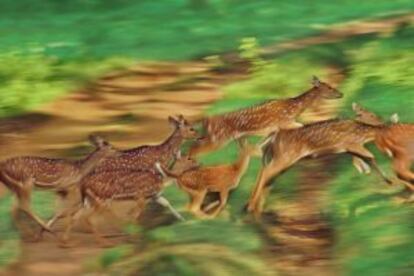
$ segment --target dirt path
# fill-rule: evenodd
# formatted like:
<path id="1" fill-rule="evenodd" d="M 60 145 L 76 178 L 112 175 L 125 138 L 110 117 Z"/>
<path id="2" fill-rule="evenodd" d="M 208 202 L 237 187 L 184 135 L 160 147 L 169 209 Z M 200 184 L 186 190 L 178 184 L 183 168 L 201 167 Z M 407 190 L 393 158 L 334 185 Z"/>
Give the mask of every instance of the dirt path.
<path id="1" fill-rule="evenodd" d="M 223 85 L 240 77 L 240 72 L 213 72 L 206 63 L 198 62 L 171 64 L 165 63 L 143 65 L 132 68 L 126 72 L 119 72 L 102 78 L 86 89 L 66 96 L 38 109 L 34 113 L 2 122 L 0 132 L 0 153 L 1 159 L 14 155 L 33 154 L 53 157 L 62 156 L 76 156 L 84 153 L 87 145 L 86 138 L 90 132 L 99 133 L 120 148 L 126 148 L 148 143 L 157 143 L 163 140 L 171 131 L 166 119 L 170 114 L 182 114 L 191 119 L 201 116 L 207 106 L 220 98 L 222 94 L 220 90 Z M 90 235 L 77 231 L 73 239 L 81 242 L 75 248 L 65 249 L 57 247 L 55 239 L 48 237 L 40 243 L 22 243 L 22 254 L 18 262 L 7 271 L 5 275 L 43 275 L 81 275 L 85 261 L 98 255 L 103 250 L 97 247 Z"/>

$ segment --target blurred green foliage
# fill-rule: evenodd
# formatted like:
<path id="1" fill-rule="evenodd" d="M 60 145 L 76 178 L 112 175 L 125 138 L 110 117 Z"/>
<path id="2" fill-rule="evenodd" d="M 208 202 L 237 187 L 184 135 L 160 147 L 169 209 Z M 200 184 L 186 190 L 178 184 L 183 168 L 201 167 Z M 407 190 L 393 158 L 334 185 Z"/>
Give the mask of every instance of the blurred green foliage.
<path id="1" fill-rule="evenodd" d="M 217 244 L 229 247 L 240 252 L 246 252 L 258 250 L 262 247 L 262 242 L 253 228 L 240 222 L 216 219 L 217 220 L 198 220 L 181 223 L 166 227 L 162 227 L 152 231 L 148 235 L 149 239 L 165 243 L 176 244 L 184 244 L 202 242 L 202 243 Z"/>
<path id="2" fill-rule="evenodd" d="M 0 117 L 14 115 L 32 109 L 42 103 L 53 99 L 58 96 L 73 90 L 93 79 L 106 73 L 128 66 L 132 64 L 131 60 L 124 58 L 119 58 L 113 57 L 100 60 L 79 60 L 66 62 L 56 57 L 47 56 L 43 49 L 38 49 L 38 52 L 32 53 L 24 53 L 16 51 L 8 52 L 0 54 Z"/>
<path id="3" fill-rule="evenodd" d="M 266 275 L 278 275 L 274 272 L 270 272 L 264 262 L 257 256 L 246 253 L 240 254 L 240 252 L 234 251 L 229 248 L 213 244 L 199 243 L 179 245 L 164 245 L 154 246 L 145 251 L 137 252 L 137 254 L 115 264 L 105 271 L 110 275 L 189 275 L 204 275 L 208 276 L 219 275 Z"/>
<path id="4" fill-rule="evenodd" d="M 343 1 L 339 4 L 335 2 L 324 0 L 315 0 L 305 5 L 288 1 L 259 0 L 253 1 L 231 0 L 161 0 L 157 1 L 145 0 L 121 0 L 116 2 L 108 0 L 64 0 L 60 1 L 48 0 L 43 1 L 27 0 L 14 1 L 6 0 L 0 2 L 2 13 L 0 21 L 0 44 L 3 51 L 19 45 L 28 45 L 35 43 L 47 48 L 47 52 L 54 56 L 73 58 L 83 56 L 103 58 L 109 56 L 127 55 L 133 57 L 148 59 L 188 59 L 236 49 L 242 38 L 254 36 L 262 43 L 268 44 L 317 33 L 327 25 L 357 19 L 409 11 L 414 8 L 412 1 L 406 0 L 387 1 L 383 0 L 358 2 L 354 0 Z"/>
<path id="5" fill-rule="evenodd" d="M 18 233 L 13 221 L 12 222 L 11 214 L 14 203 L 14 199 L 10 193 L 8 193 L 0 199 L 0 267 L 11 263 L 16 260 L 20 253 L 20 243 L 19 238 L 21 238 Z M 32 205 L 35 213 L 46 219 L 51 217 L 54 213 L 55 207 L 55 194 L 48 192 L 37 192 L 34 193 Z M 30 224 L 25 223 L 25 227 L 30 227 Z M 32 238 L 31 235 L 25 238 Z M 33 234 L 32 232 L 27 234 Z"/>

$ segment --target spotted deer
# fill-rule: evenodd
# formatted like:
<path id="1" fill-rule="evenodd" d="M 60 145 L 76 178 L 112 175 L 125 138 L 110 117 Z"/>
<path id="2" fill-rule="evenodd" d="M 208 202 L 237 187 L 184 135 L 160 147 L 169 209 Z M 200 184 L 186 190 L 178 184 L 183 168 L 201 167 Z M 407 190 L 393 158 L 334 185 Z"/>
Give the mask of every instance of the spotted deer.
<path id="1" fill-rule="evenodd" d="M 249 145 L 246 140 L 242 138 L 240 152 L 238 160 L 234 164 L 219 165 L 215 166 L 197 167 L 179 174 L 174 173 L 165 168 L 159 167 L 159 170 L 164 174 L 175 179 L 180 189 L 184 190 L 190 197 L 190 202 L 187 206 L 190 212 L 199 217 L 215 217 L 222 211 L 226 204 L 230 191 L 237 188 L 241 179 L 248 168 L 251 157 L 256 154 L 260 154 L 260 151 L 254 146 Z M 219 204 L 215 210 L 209 215 L 200 210 L 205 197 L 208 192 L 218 192 L 220 197 Z M 212 208 L 217 203 L 212 203 L 205 209 L 207 210 Z"/>
<path id="2" fill-rule="evenodd" d="M 225 145 L 232 139 L 236 139 L 246 135 L 266 136 L 281 129 L 287 129 L 300 127 L 303 125 L 295 120 L 306 109 L 324 99 L 336 99 L 342 97 L 342 93 L 332 87 L 328 84 L 320 81 L 318 78 L 314 77 L 312 81 L 312 88 L 298 96 L 293 98 L 270 100 L 264 103 L 232 112 L 209 117 L 201 120 L 201 123 L 205 132 L 205 136 L 199 139 L 190 150 L 190 155 L 195 155 L 204 152 L 215 150 Z"/>
<path id="3" fill-rule="evenodd" d="M 376 171 L 387 183 L 392 183 L 385 175 L 378 166 L 374 155 L 363 146 L 365 144 L 374 140 L 379 127 L 362 123 L 355 120 L 344 120 L 334 119 L 306 125 L 300 128 L 280 131 L 276 136 L 271 136 L 267 145 L 263 147 L 262 167 L 259 173 L 255 187 L 250 197 L 247 207 L 247 211 L 257 214 L 261 212 L 264 197 L 269 189 L 271 184 L 270 180 L 283 172 L 300 160 L 306 157 L 317 157 L 322 155 L 331 154 L 348 153 L 362 162 L 371 164 Z"/>
<path id="4" fill-rule="evenodd" d="M 163 175 L 152 170 L 137 170 L 121 169 L 101 172 L 97 172 L 90 174 L 81 180 L 80 184 L 83 206 L 80 208 L 72 210 L 71 214 L 68 218 L 65 230 L 62 239 L 65 243 L 69 240 L 69 236 L 73 224 L 76 218 L 81 212 L 83 218 L 94 234 L 97 241 L 102 245 L 109 245 L 96 228 L 92 220 L 93 215 L 103 211 L 110 211 L 111 203 L 119 201 L 135 201 L 135 206 L 131 212 L 133 215 L 134 219 L 138 218 L 148 201 L 154 200 L 161 205 L 168 208 L 177 219 L 184 220 L 182 216 L 173 208 L 166 198 L 161 195 L 164 185 L 166 179 Z M 187 157 L 179 157 L 173 166 L 172 170 L 175 174 L 179 174 L 198 165 L 194 160 Z"/>
<path id="5" fill-rule="evenodd" d="M 89 173 L 101 162 L 106 158 L 117 155 L 117 151 L 110 145 L 97 136 L 89 136 L 90 142 L 95 145 L 96 149 L 85 158 L 81 160 L 74 161 L 63 159 L 54 159 L 30 156 L 16 157 L 0 162 L 0 181 L 17 197 L 17 205 L 15 209 L 23 211 L 29 215 L 44 230 L 52 233 L 49 227 L 36 215 L 32 211 L 30 206 L 33 187 L 58 191 L 68 189 L 80 181 L 83 177 Z"/>
<path id="6" fill-rule="evenodd" d="M 414 191 L 414 174 L 411 170 L 411 166 L 414 160 L 414 124 L 409 124 L 399 123 L 398 114 L 391 115 L 391 124 L 385 125 L 377 115 L 363 108 L 359 107 L 359 108 L 354 109 L 358 120 L 370 125 L 379 126 L 375 138 L 375 144 L 379 150 L 388 155 L 392 160 L 393 169 L 399 179 L 403 181 L 406 186 L 412 191 Z"/>
<path id="7" fill-rule="evenodd" d="M 197 138 L 197 133 L 192 126 L 181 114 L 178 118 L 170 117 L 168 119 L 169 123 L 174 127 L 174 130 L 170 136 L 162 143 L 157 145 L 145 145 L 126 150 L 120 150 L 118 156 L 104 160 L 100 165 L 95 168 L 94 172 L 104 172 L 113 170 L 130 169 L 134 170 L 141 169 L 154 170 L 154 163 L 159 162 L 165 166 L 167 166 L 172 162 L 179 151 L 181 146 L 185 140 Z"/>

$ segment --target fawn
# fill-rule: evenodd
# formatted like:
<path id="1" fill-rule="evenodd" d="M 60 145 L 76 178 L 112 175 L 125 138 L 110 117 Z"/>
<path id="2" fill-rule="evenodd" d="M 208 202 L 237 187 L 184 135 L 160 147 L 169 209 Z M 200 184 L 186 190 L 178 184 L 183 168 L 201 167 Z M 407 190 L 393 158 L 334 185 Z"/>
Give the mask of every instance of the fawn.
<path id="1" fill-rule="evenodd" d="M 343 97 L 342 93 L 330 86 L 329 84 L 322 82 L 314 76 L 312 83 L 313 87 L 299 96 L 293 98 L 277 100 L 270 100 L 262 104 L 228 113 L 212 116 L 201 120 L 201 123 L 206 133 L 204 137 L 199 139 L 190 150 L 190 155 L 195 155 L 200 153 L 217 149 L 223 146 L 232 139 L 236 139 L 246 135 L 251 135 L 266 136 L 273 132 L 277 132 L 280 129 L 287 129 L 300 127 L 303 125 L 295 120 L 304 110 L 323 99 L 335 99 Z"/>
<path id="2" fill-rule="evenodd" d="M 32 212 L 30 207 L 31 197 L 33 187 L 45 189 L 63 190 L 68 189 L 82 179 L 86 175 L 92 171 L 95 167 L 106 158 L 117 155 L 117 151 L 99 137 L 90 135 L 89 139 L 91 143 L 95 145 L 96 149 L 85 158 L 81 160 L 71 161 L 63 159 L 53 159 L 29 156 L 11 158 L 0 163 L 0 180 L 8 189 L 14 193 L 18 200 L 16 210 L 21 210 L 28 214 L 34 221 L 40 225 L 43 230 L 53 233 L 47 225 L 36 215 Z"/>
<path id="3" fill-rule="evenodd" d="M 391 115 L 391 120 L 392 124 L 388 125 L 381 124 L 382 120 L 375 114 L 363 108 L 359 107 L 355 111 L 358 120 L 367 124 L 383 126 L 378 128 L 375 139 L 375 144 L 379 150 L 387 154 L 392 160 L 393 169 L 399 179 L 403 181 L 406 186 L 412 191 L 414 191 L 414 174 L 411 170 L 411 166 L 414 159 L 414 124 L 408 124 L 398 123 L 398 114 Z M 372 118 L 378 118 L 377 120 L 373 120 Z"/>
<path id="4" fill-rule="evenodd" d="M 174 161 L 174 158 L 180 150 L 181 145 L 185 140 L 190 139 L 197 138 L 197 133 L 192 126 L 181 114 L 178 118 L 168 117 L 169 123 L 173 125 L 175 129 L 171 135 L 162 143 L 158 145 L 146 145 L 131 149 L 119 151 L 120 155 L 113 158 L 108 158 L 95 168 L 94 172 L 101 172 L 124 169 L 141 169 L 154 170 L 154 163 L 159 162 L 165 166 L 168 166 L 171 161 Z"/>
<path id="5" fill-rule="evenodd" d="M 207 193 L 210 192 L 219 192 L 220 197 L 219 206 L 215 209 L 211 215 L 211 217 L 217 216 L 225 206 L 230 192 L 231 190 L 236 189 L 242 177 L 247 169 L 252 155 L 256 154 L 260 154 L 259 150 L 255 147 L 248 144 L 246 140 L 242 138 L 241 143 L 240 141 L 241 148 L 238 160 L 233 164 L 204 167 L 199 167 L 188 170 L 180 174 L 177 174 L 159 166 L 159 170 L 164 174 L 175 179 L 180 189 L 184 190 L 190 197 L 190 202 L 187 207 L 195 216 L 203 217 L 208 216 L 201 209 L 202 204 Z M 210 209 L 216 203 L 211 203 L 206 209 Z"/>
<path id="6" fill-rule="evenodd" d="M 345 120 L 333 119 L 314 123 L 296 129 L 282 130 L 275 136 L 271 137 L 267 145 L 263 147 L 262 167 L 259 173 L 256 185 L 252 193 L 247 206 L 247 211 L 256 213 L 257 214 L 261 212 L 263 198 L 271 185 L 270 180 L 284 171 L 300 160 L 306 157 L 316 157 L 327 154 L 331 154 L 348 153 L 365 164 L 365 162 L 369 162 L 387 183 L 392 183 L 380 169 L 377 164 L 374 155 L 364 147 L 364 144 L 374 140 L 379 127 L 362 123 L 355 120 Z M 355 166 L 360 163 L 354 162 Z"/>
<path id="7" fill-rule="evenodd" d="M 121 169 L 103 172 L 95 172 L 82 179 L 80 184 L 83 204 L 82 208 L 72 210 L 71 215 L 67 217 L 68 219 L 62 240 L 67 243 L 75 217 L 83 210 L 83 217 L 87 224 L 94 234 L 97 241 L 102 245 L 109 245 L 96 229 L 91 219 L 93 215 L 101 211 L 109 210 L 111 202 L 120 201 L 135 201 L 135 206 L 131 212 L 136 220 L 139 216 L 149 200 L 154 200 L 161 205 L 168 208 L 177 219 L 184 220 L 182 216 L 173 208 L 166 198 L 161 195 L 164 185 L 165 180 L 164 176 L 152 170 L 135 170 Z M 175 174 L 179 174 L 198 165 L 194 160 L 186 157 L 179 157 L 176 161 L 172 169 Z"/>

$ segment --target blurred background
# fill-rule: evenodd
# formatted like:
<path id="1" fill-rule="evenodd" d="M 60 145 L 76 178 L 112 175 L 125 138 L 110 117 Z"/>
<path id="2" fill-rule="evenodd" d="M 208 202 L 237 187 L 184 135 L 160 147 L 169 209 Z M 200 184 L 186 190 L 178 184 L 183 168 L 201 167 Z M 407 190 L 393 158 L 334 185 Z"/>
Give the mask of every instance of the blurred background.
<path id="1" fill-rule="evenodd" d="M 344 99 L 314 107 L 301 117 L 301 121 L 310 122 L 339 116 L 352 117 L 351 102 L 357 102 L 387 119 L 397 111 L 402 122 L 414 122 L 414 2 L 409 0 L 341 1 L 315 0 L 310 1 L 232 0 L 120 0 L 116 1 L 104 0 L 1 0 L 0 6 L 0 158 L 20 155 L 38 155 L 52 157 L 80 158 L 92 150 L 86 139 L 89 133 L 98 133 L 120 148 L 161 142 L 171 131 L 166 119 L 168 115 L 181 113 L 193 121 L 204 116 L 233 110 L 272 98 L 290 97 L 309 89 L 312 74 L 344 92 Z M 18 233 L 10 218 L 14 198 L 4 187 L 0 187 L 0 275 L 234 275 L 410 275 L 414 265 L 414 215 L 412 205 L 402 202 L 406 196 L 402 185 L 386 186 L 375 174 L 361 175 L 354 169 L 349 156 L 341 155 L 300 162 L 276 180 L 266 203 L 264 218 L 259 224 L 249 220 L 242 210 L 256 179 L 261 160 L 253 160 L 238 189 L 232 193 L 225 211 L 215 220 L 200 220 L 185 212 L 186 195 L 172 184 L 163 193 L 188 220 L 181 223 L 173 222 L 167 212 L 156 206 L 149 206 L 139 223 L 124 229 L 131 237 L 115 239 L 117 246 L 106 250 L 99 248 L 80 225 L 72 236 L 80 243 L 72 249 L 59 248 L 52 236 L 36 244 L 23 241 L 28 233 Z M 40 191 L 35 193 L 33 208 L 45 220 L 54 213 L 56 202 L 53 193 Z M 204 164 L 231 163 L 237 158 L 237 147 L 231 144 L 222 150 L 204 156 L 199 160 Z M 382 168 L 392 175 L 390 160 L 370 145 Z"/>

